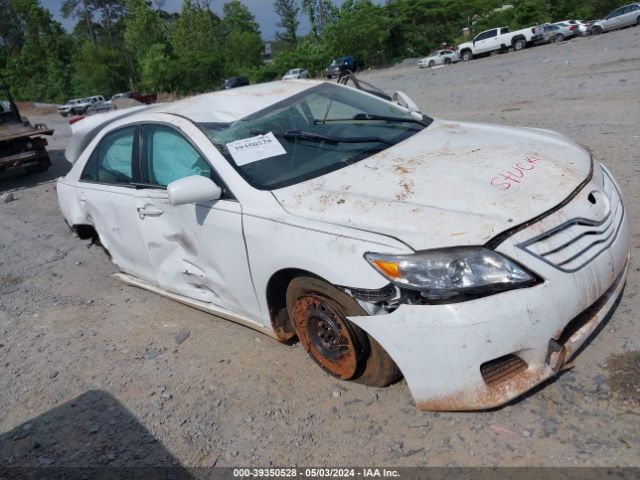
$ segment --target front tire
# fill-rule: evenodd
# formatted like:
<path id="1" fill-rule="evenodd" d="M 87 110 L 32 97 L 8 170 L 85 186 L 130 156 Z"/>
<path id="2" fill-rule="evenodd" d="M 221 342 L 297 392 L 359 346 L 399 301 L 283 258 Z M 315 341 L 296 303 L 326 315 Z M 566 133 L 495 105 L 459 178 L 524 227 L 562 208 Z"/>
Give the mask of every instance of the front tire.
<path id="1" fill-rule="evenodd" d="M 429 68 L 433 68 L 435 64 L 435 63 L 432 59 L 430 62 L 429 60 L 428 66 Z"/>
<path id="2" fill-rule="evenodd" d="M 381 387 L 387 386 L 401 378 L 400 371 L 386 351 L 372 338 L 345 317 L 352 316 L 367 316 L 366 312 L 354 299 L 335 287 L 317 278 L 304 276 L 293 278 L 287 289 L 287 309 L 301 344 L 313 360 L 325 371 L 331 375 L 346 380 L 350 380 L 370 386 Z"/>
<path id="3" fill-rule="evenodd" d="M 603 29 L 601 27 L 597 26 L 592 29 L 592 35 L 599 35 L 603 33 Z"/>
<path id="4" fill-rule="evenodd" d="M 473 58 L 473 56 L 471 52 L 469 51 L 464 51 L 461 57 L 464 62 L 468 62 L 472 60 Z"/>

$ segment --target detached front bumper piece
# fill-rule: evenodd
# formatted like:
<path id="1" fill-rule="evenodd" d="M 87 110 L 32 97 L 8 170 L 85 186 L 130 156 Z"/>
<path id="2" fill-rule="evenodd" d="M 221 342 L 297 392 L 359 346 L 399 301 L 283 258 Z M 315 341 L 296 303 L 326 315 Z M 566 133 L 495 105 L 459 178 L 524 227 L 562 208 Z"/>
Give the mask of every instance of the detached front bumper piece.
<path id="1" fill-rule="evenodd" d="M 349 318 L 380 343 L 394 360 L 404 375 L 418 407 L 424 410 L 450 410 L 457 411 L 487 409 L 504 404 L 558 373 L 607 316 L 623 289 L 629 262 L 630 237 L 629 222 L 617 189 L 606 170 L 594 173 L 594 179 L 567 205 L 510 237 L 496 249 L 540 276 L 545 281 L 533 287 L 513 290 L 474 300 L 442 305 L 402 305 L 390 314 Z"/>

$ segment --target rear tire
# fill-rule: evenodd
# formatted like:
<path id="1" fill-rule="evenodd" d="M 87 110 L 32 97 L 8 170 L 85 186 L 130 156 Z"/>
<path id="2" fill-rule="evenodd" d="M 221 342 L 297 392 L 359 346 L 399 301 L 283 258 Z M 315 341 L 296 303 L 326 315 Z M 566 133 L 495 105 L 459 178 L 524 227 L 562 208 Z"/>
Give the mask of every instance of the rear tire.
<path id="1" fill-rule="evenodd" d="M 451 58 L 447 58 L 449 57 L 445 58 L 444 63 L 446 65 L 450 65 L 452 62 Z"/>
<path id="2" fill-rule="evenodd" d="M 556 43 L 557 42 L 561 42 L 565 40 L 565 36 L 562 34 L 557 34 L 555 38 Z"/>
<path id="3" fill-rule="evenodd" d="M 523 50 L 526 46 L 526 41 L 523 39 L 517 39 L 513 44 L 513 48 L 517 51 Z"/>
<path id="4" fill-rule="evenodd" d="M 431 68 L 433 68 L 435 64 L 436 63 L 432 60 L 430 61 L 429 62 L 428 67 Z"/>
<path id="5" fill-rule="evenodd" d="M 387 386 L 401 378 L 401 373 L 387 352 L 373 338 L 345 317 L 350 316 L 366 316 L 364 309 L 352 298 L 335 287 L 317 278 L 304 276 L 293 278 L 287 289 L 287 309 L 301 344 L 313 360 L 325 371 L 331 375 L 346 380 L 350 380 L 370 386 L 381 387 Z"/>

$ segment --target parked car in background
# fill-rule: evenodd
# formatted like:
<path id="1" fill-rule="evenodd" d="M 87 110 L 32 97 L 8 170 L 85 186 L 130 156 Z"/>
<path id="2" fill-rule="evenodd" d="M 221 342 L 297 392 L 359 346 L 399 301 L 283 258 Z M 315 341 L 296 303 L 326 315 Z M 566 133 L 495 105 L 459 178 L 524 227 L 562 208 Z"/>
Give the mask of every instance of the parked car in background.
<path id="1" fill-rule="evenodd" d="M 339 76 L 347 71 L 356 72 L 358 68 L 356 61 L 350 56 L 343 56 L 337 58 L 333 60 L 330 64 L 325 70 L 325 74 L 326 78 L 330 79 Z"/>
<path id="2" fill-rule="evenodd" d="M 308 77 L 308 71 L 304 69 L 300 68 L 294 68 L 296 69 L 291 69 L 283 76 L 282 80 L 301 79 L 307 79 Z"/>
<path id="3" fill-rule="evenodd" d="M 76 115 L 83 115 L 111 109 L 111 104 L 106 101 L 103 95 L 97 95 L 95 96 L 88 97 L 75 101 L 75 104 L 70 104 L 67 114 Z"/>
<path id="4" fill-rule="evenodd" d="M 433 52 L 426 57 L 419 60 L 416 64 L 421 68 L 429 67 L 428 68 L 440 65 L 446 65 L 459 62 L 460 60 L 458 53 L 453 50 L 447 49 L 442 50 L 437 50 Z"/>
<path id="5" fill-rule="evenodd" d="M 249 80 L 245 77 L 241 76 L 236 76 L 225 79 L 221 87 L 223 90 L 246 86 L 250 84 Z"/>
<path id="6" fill-rule="evenodd" d="M 590 27 L 590 34 L 597 35 L 609 31 L 634 25 L 640 25 L 640 3 L 634 3 L 619 8 L 613 11 L 605 18 L 595 21 Z"/>
<path id="7" fill-rule="evenodd" d="M 590 337 L 600 330 L 624 289 L 630 254 L 630 217 L 611 172 L 586 150 L 559 133 L 547 130 L 432 119 L 404 94 L 394 93 L 397 103 L 354 88 L 327 82 L 307 81 L 264 83 L 172 102 L 90 117 L 77 123 L 65 153 L 73 167 L 56 185 L 61 213 L 80 238 L 100 239 L 123 281 L 250 327 L 285 342 L 296 336 L 309 356 L 328 374 L 380 388 L 397 381 L 402 373 L 418 407 L 427 410 L 476 410 L 500 406 L 561 372 Z M 303 391 L 312 374 L 297 377 L 298 387 Z M 265 371 L 279 366 L 262 363 Z"/>
<path id="8" fill-rule="evenodd" d="M 570 24 L 565 22 L 557 22 L 553 25 L 560 27 L 560 30 L 556 36 L 557 39 L 559 35 L 558 41 L 561 41 L 575 37 L 580 35 L 580 31 L 578 26 L 574 24 Z"/>
<path id="9" fill-rule="evenodd" d="M 575 25 L 578 30 L 579 31 L 575 34 L 578 35 L 585 35 L 587 32 L 587 23 L 580 20 L 565 20 L 558 22 L 554 22 L 557 24 L 563 23 L 571 25 Z"/>
<path id="10" fill-rule="evenodd" d="M 127 98 L 132 99 L 144 104 L 149 104 L 157 102 L 157 93 L 147 94 L 142 94 L 136 91 L 130 91 L 116 94 L 112 96 L 108 103 L 113 107 L 113 101 L 122 98 Z"/>
<path id="11" fill-rule="evenodd" d="M 476 57 L 489 54 L 511 50 L 518 51 L 541 40 L 542 38 L 542 27 L 536 26 L 511 32 L 508 27 L 493 28 L 480 33 L 471 41 L 459 45 L 457 51 L 463 61 L 469 61 Z"/>
<path id="12" fill-rule="evenodd" d="M 560 42 L 578 35 L 579 30 L 577 26 L 564 23 L 558 23 L 556 24 L 547 24 L 542 26 L 542 38 L 536 42 L 537 44 L 546 43 L 553 43 Z"/>
<path id="13" fill-rule="evenodd" d="M 59 106 L 57 110 L 64 117 L 65 117 L 72 113 L 71 111 L 73 107 L 80 104 L 82 101 L 82 99 L 71 99 L 63 105 Z"/>

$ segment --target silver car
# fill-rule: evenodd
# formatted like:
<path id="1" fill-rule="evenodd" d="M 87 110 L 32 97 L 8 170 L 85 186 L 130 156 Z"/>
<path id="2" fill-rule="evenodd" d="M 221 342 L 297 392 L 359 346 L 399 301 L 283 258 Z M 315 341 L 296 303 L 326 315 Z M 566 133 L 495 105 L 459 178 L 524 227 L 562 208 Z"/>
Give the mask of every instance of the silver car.
<path id="1" fill-rule="evenodd" d="M 619 8 L 613 11 L 604 19 L 598 20 L 591 25 L 589 33 L 596 35 L 600 34 L 604 32 L 635 25 L 640 25 L 640 3 L 634 3 Z"/>
<path id="2" fill-rule="evenodd" d="M 460 60 L 458 53 L 453 50 L 449 49 L 445 49 L 439 50 L 433 52 L 428 56 L 419 60 L 416 64 L 421 68 L 429 67 L 429 68 L 440 65 L 447 65 L 453 63 L 459 62 Z"/>
<path id="3" fill-rule="evenodd" d="M 575 25 L 576 27 L 579 31 L 576 35 L 582 35 L 587 33 L 587 23 L 582 21 L 583 20 L 562 20 L 564 21 L 556 22 L 556 24 L 558 24 L 563 23 L 571 25 Z"/>
<path id="4" fill-rule="evenodd" d="M 282 80 L 301 79 L 307 79 L 308 77 L 308 71 L 304 69 L 300 68 L 294 68 L 296 69 L 291 69 L 286 73 L 282 79 Z"/>

